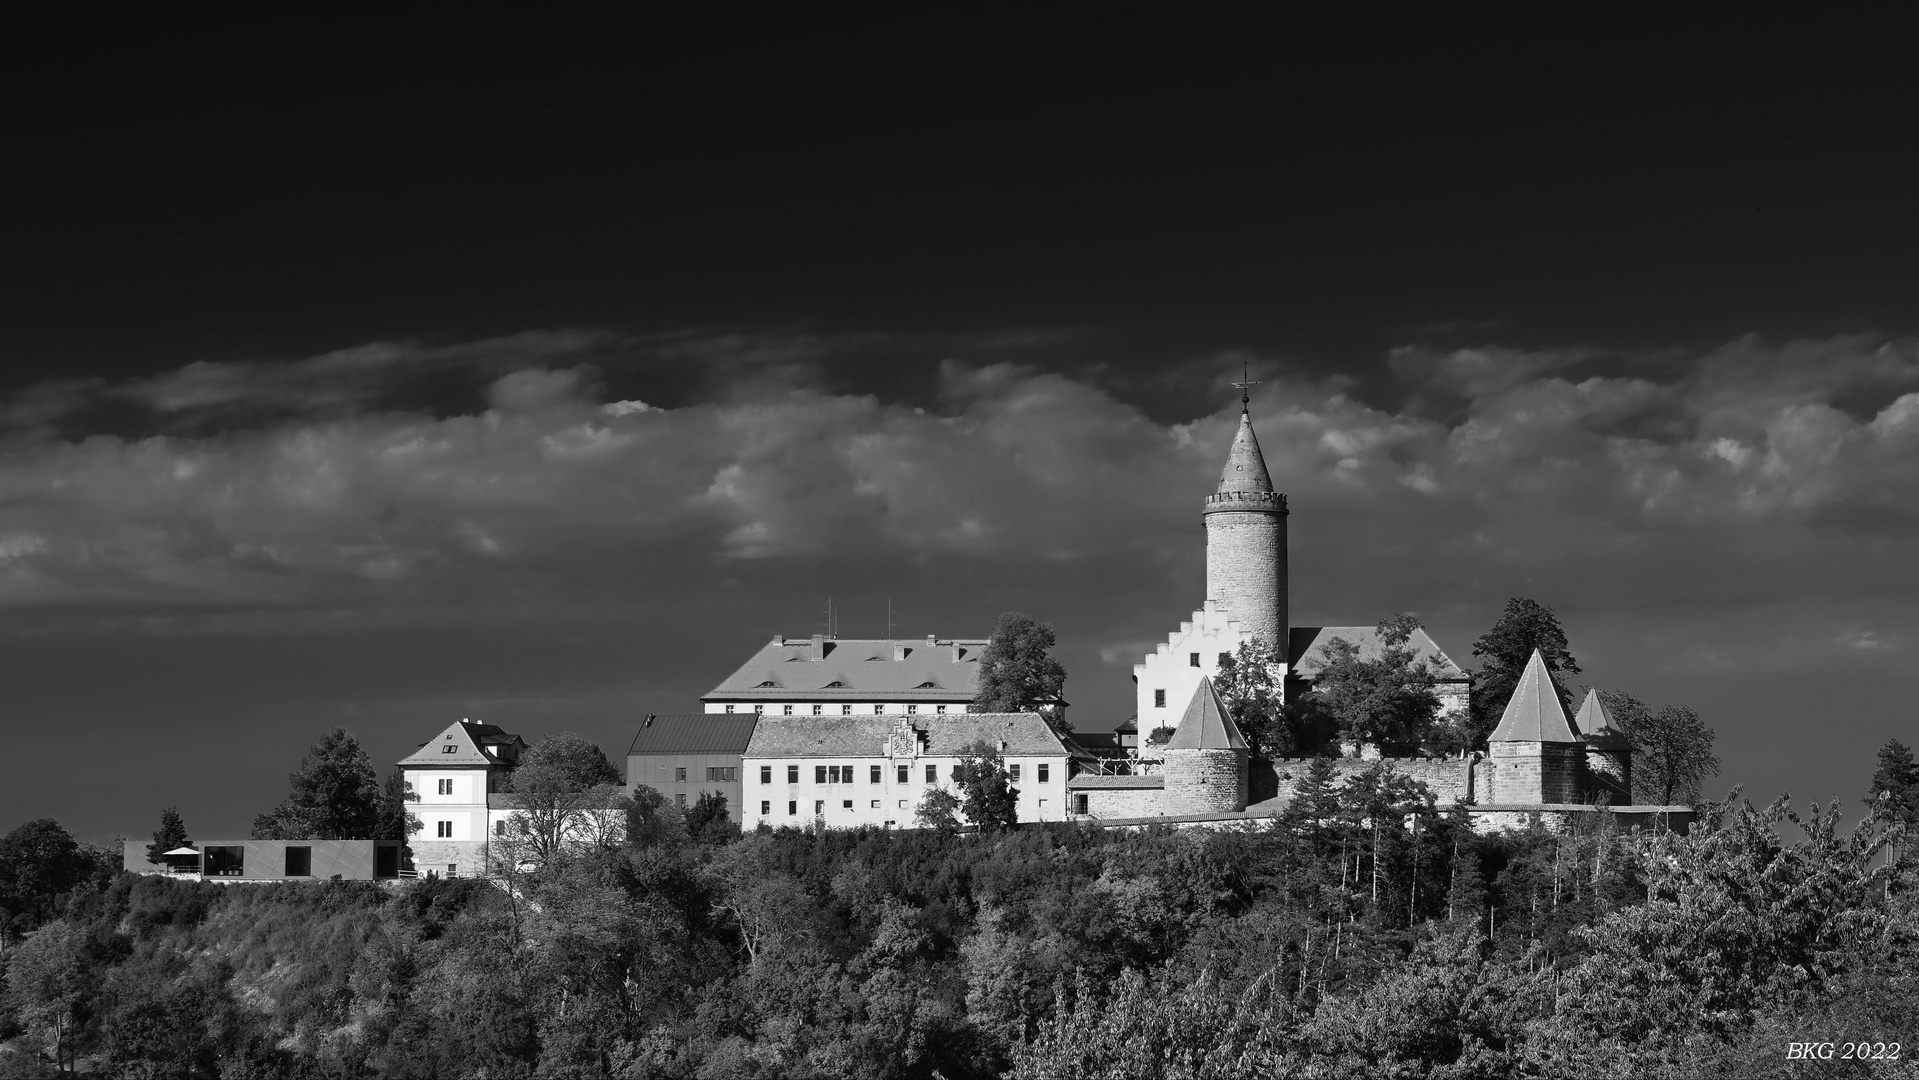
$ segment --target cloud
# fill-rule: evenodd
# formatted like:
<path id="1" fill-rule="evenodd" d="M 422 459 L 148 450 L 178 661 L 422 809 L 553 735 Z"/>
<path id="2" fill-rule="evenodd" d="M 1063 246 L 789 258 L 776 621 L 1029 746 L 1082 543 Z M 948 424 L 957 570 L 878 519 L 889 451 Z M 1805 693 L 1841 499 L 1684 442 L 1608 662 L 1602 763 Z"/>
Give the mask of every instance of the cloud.
<path id="1" fill-rule="evenodd" d="M 117 395 L 163 413 L 270 405 L 276 416 L 175 434 L 55 436 L 44 423 L 17 425 L 0 450 L 0 603 L 19 621 L 71 612 L 252 613 L 264 619 L 468 618 L 475 606 L 575 612 L 693 588 L 805 589 L 827 563 L 918 580 L 924 590 L 993 589 L 1073 607 L 1097 650 L 1129 649 L 1198 602 L 1199 500 L 1214 482 L 1238 403 L 1173 423 L 1081 377 L 1012 364 L 940 363 L 930 405 L 825 388 L 810 363 L 833 350 L 830 340 L 673 339 L 683 353 L 733 357 L 753 374 L 736 387 L 668 408 L 606 395 L 600 361 L 612 335 L 576 331 L 436 348 L 372 345 L 284 365 L 197 365 L 133 383 L 39 387 L 5 404 L 16 416 L 42 418 L 89 396 Z M 1663 354 L 1600 371 L 1582 350 L 1394 353 L 1390 363 L 1411 398 L 1442 389 L 1455 402 L 1447 413 L 1363 402 L 1338 383 L 1268 369 L 1253 409 L 1270 466 L 1292 502 L 1294 608 L 1301 621 L 1369 621 L 1393 610 L 1478 614 L 1523 591 L 1600 619 L 1635 611 L 1714 627 L 1713 656 L 1767 656 L 1762 619 L 1790 620 L 1795 650 L 1894 663 L 1919 560 L 1919 344 L 1852 337 L 1772 345 L 1746 338 L 1692 358 Z M 485 376 L 472 408 L 439 415 L 394 403 L 395 373 L 431 369 Z"/>

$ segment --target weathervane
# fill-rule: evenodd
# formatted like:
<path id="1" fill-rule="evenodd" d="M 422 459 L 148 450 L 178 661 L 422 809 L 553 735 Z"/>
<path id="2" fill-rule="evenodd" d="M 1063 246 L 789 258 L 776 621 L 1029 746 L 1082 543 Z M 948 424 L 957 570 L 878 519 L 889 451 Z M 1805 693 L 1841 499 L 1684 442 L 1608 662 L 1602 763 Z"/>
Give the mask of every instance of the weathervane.
<path id="1" fill-rule="evenodd" d="M 1250 380 L 1249 361 L 1243 360 L 1243 375 L 1242 380 L 1230 384 L 1242 390 L 1242 401 L 1243 411 L 1249 408 L 1249 388 L 1254 385 L 1258 385 L 1260 381 Z"/>

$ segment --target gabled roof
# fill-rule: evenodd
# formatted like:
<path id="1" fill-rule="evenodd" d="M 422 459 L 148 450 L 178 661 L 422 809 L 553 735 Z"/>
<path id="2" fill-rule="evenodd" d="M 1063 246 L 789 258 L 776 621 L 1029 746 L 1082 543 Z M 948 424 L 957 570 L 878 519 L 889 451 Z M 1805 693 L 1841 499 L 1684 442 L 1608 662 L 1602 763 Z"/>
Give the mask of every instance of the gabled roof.
<path id="1" fill-rule="evenodd" d="M 996 745 L 1004 740 L 1003 754 L 1010 756 L 1071 756 L 1061 739 L 1037 713 L 968 713 L 934 717 L 872 716 L 762 716 L 743 755 L 749 758 L 858 758 L 886 756 L 891 738 L 907 722 L 920 739 L 920 756 L 957 757 L 967 745 L 983 740 Z"/>
<path id="2" fill-rule="evenodd" d="M 751 712 L 731 714 L 691 713 L 648 715 L 641 724 L 628 751 L 629 755 L 722 753 L 741 754 L 750 742 L 758 716 Z"/>
<path id="3" fill-rule="evenodd" d="M 1374 626 L 1295 626 L 1290 629 L 1288 645 L 1288 668 L 1295 676 L 1310 680 L 1328 660 L 1326 649 L 1332 638 L 1340 638 L 1357 645 L 1361 660 L 1377 660 L 1386 646 Z M 1436 675 L 1441 681 L 1459 681 L 1467 678 L 1466 673 L 1437 645 L 1424 628 L 1413 630 L 1408 642 L 1418 661 L 1431 661 Z"/>
<path id="4" fill-rule="evenodd" d="M 1271 492 L 1275 490 L 1262 455 L 1247 412 L 1242 411 L 1242 416 L 1227 457 L 1216 491 L 1220 493 L 1231 492 Z"/>
<path id="5" fill-rule="evenodd" d="M 506 732 L 497 726 L 463 720 L 454 723 L 437 737 L 422 744 L 420 749 L 400 761 L 398 765 L 420 767 L 485 766 L 509 765 L 515 762 L 524 743 L 519 736 Z"/>
<path id="6" fill-rule="evenodd" d="M 1489 741 L 1509 742 L 1513 741 L 1569 743 L 1580 742 L 1579 736 L 1572 727 L 1560 702 L 1541 654 L 1535 649 L 1519 679 L 1498 726 L 1489 737 Z"/>
<path id="7" fill-rule="evenodd" d="M 1165 745 L 1164 750 L 1248 749 L 1248 745 L 1222 702 L 1209 677 L 1203 676 L 1171 738 Z"/>
<path id="8" fill-rule="evenodd" d="M 701 701 L 846 701 L 863 700 L 971 703 L 976 691 L 979 658 L 988 643 L 985 639 L 833 639 L 816 636 L 812 638 L 774 637 L 728 677 L 702 697 Z"/>
<path id="9" fill-rule="evenodd" d="M 1590 688 L 1574 719 L 1575 730 L 1590 745 L 1601 749 L 1618 750 L 1632 750 L 1634 746 L 1631 741 L 1616 725 L 1610 712 L 1596 690 Z"/>

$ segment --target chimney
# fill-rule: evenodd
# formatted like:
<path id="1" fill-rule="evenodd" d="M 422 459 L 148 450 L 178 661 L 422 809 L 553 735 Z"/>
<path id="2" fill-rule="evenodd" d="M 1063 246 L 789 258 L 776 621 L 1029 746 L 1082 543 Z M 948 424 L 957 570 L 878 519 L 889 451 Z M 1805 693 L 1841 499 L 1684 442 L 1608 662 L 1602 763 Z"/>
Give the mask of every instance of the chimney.
<path id="1" fill-rule="evenodd" d="M 902 661 L 906 658 L 910 650 L 908 646 L 902 642 L 895 641 L 892 645 L 892 658 L 895 662 Z"/>
<path id="2" fill-rule="evenodd" d="M 814 661 L 821 661 L 824 657 L 824 648 L 825 634 L 813 634 L 811 640 L 811 651 L 807 659 Z"/>
<path id="3" fill-rule="evenodd" d="M 937 643 L 936 635 L 927 634 L 925 644 L 929 649 L 935 646 Z"/>

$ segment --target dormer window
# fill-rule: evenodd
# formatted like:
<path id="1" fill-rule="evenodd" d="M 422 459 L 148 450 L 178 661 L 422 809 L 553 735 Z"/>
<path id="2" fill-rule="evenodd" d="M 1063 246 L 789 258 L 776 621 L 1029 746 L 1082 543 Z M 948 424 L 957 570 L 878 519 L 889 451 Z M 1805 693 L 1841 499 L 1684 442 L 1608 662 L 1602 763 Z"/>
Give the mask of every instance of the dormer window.
<path id="1" fill-rule="evenodd" d="M 756 688 L 775 688 L 779 686 L 777 682 L 770 680 L 766 680 L 756 685 Z"/>
<path id="2" fill-rule="evenodd" d="M 842 681 L 836 680 L 827 684 L 823 687 L 828 689 L 837 688 L 845 688 L 846 684 Z"/>
<path id="3" fill-rule="evenodd" d="M 929 680 L 915 686 L 916 689 L 934 689 L 938 688 L 936 682 Z"/>
<path id="4" fill-rule="evenodd" d="M 442 746 L 442 754 L 454 754 L 458 752 L 458 746 L 453 744 L 447 744 Z"/>

